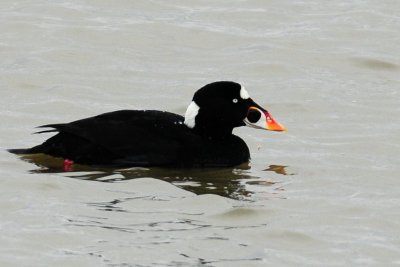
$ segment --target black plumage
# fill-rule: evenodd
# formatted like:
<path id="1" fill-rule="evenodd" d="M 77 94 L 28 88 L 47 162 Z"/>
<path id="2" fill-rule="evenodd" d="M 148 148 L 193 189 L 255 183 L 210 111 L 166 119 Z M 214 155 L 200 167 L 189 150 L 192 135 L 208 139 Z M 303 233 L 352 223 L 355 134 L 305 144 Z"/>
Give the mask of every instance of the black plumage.
<path id="1" fill-rule="evenodd" d="M 63 124 L 50 124 L 39 127 L 51 129 L 38 132 L 56 132 L 58 133 L 40 145 L 24 150 L 9 150 L 15 153 L 31 154 L 42 153 L 71 160 L 77 163 L 95 165 L 136 166 L 203 167 L 212 167 L 233 166 L 246 162 L 250 159 L 249 149 L 242 139 L 232 134 L 233 128 L 244 125 L 247 114 L 254 113 L 249 111 L 251 107 L 257 107 L 261 112 L 265 111 L 249 98 L 243 98 L 242 85 L 232 82 L 217 82 L 205 86 L 195 93 L 193 100 L 193 110 L 187 112 L 186 117 L 168 112 L 152 110 L 122 110 L 108 113 Z M 192 119 L 192 124 L 188 122 Z"/>

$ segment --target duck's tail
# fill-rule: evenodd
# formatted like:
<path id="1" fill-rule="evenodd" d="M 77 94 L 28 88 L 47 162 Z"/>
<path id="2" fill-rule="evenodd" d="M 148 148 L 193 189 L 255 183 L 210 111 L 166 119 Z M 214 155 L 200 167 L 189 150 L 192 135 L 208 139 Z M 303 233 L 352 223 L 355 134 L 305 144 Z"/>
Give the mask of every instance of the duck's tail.
<path id="1" fill-rule="evenodd" d="M 8 152 L 18 155 L 35 154 L 40 153 L 44 153 L 45 151 L 44 149 L 43 151 L 42 145 L 39 145 L 31 148 L 15 149 L 7 149 Z"/>
<path id="2" fill-rule="evenodd" d="M 31 153 L 30 149 L 31 150 L 30 148 L 25 148 L 27 149 L 7 149 L 8 152 L 19 155 L 25 154 L 29 154 Z"/>

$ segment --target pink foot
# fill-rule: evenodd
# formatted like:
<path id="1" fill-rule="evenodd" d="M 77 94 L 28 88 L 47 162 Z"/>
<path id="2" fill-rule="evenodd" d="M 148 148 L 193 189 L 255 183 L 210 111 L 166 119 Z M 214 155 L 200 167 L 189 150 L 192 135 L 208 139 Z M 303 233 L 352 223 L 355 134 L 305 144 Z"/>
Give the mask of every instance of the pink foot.
<path id="1" fill-rule="evenodd" d="M 65 159 L 63 163 L 63 170 L 66 172 L 73 171 L 73 166 L 74 162 L 72 160 L 66 159 Z"/>

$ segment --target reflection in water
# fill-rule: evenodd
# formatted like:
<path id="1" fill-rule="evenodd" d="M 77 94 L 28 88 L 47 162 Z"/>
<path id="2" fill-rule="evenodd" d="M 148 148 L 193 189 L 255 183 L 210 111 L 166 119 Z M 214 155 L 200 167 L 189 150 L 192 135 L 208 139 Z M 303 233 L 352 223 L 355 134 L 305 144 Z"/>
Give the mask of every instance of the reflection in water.
<path id="1" fill-rule="evenodd" d="M 287 175 L 285 168 L 288 166 L 275 165 L 271 165 L 266 169 L 263 171 L 272 171 L 278 174 Z"/>
<path id="2" fill-rule="evenodd" d="M 268 168 L 263 170 L 264 171 L 270 171 L 274 172 L 278 174 L 285 175 L 295 175 L 292 173 L 287 173 L 286 168 L 289 166 L 277 165 L 269 165 L 269 167 Z"/>
<path id="3" fill-rule="evenodd" d="M 147 177 L 154 178 L 169 182 L 181 188 L 196 194 L 216 194 L 227 197 L 238 199 L 243 199 L 254 193 L 248 189 L 245 185 L 252 185 L 273 186 L 276 182 L 264 179 L 250 174 L 248 164 L 243 164 L 234 168 L 204 168 L 184 169 L 162 168 L 155 167 L 153 168 L 132 168 L 118 169 L 107 167 L 97 167 L 74 164 L 73 171 L 69 172 L 64 172 L 62 167 L 63 163 L 62 159 L 42 154 L 36 154 L 32 155 L 25 155 L 21 157 L 22 159 L 35 164 L 41 168 L 32 171 L 32 173 L 64 173 L 68 177 L 77 179 L 90 180 L 102 182 L 113 182 Z M 264 171 L 273 171 L 279 174 L 287 175 L 285 168 L 287 166 L 271 165 Z"/>

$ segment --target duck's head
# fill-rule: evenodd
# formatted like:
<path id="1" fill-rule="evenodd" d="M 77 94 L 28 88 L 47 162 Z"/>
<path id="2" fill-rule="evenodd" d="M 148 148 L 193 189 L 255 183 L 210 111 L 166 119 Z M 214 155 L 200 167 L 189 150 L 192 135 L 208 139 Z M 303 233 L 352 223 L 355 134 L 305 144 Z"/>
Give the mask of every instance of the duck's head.
<path id="1" fill-rule="evenodd" d="M 246 125 L 251 127 L 275 131 L 286 131 L 286 128 L 273 119 L 271 114 L 253 101 L 244 87 L 238 83 L 227 81 L 221 81 L 208 84 L 201 88 L 195 93 L 192 101 L 188 107 L 185 116 L 185 124 L 196 132 L 202 135 L 213 136 L 224 136 L 232 133 L 233 128 Z"/>

